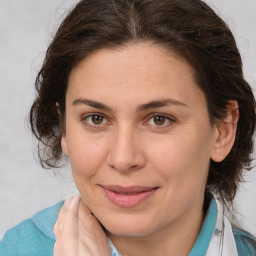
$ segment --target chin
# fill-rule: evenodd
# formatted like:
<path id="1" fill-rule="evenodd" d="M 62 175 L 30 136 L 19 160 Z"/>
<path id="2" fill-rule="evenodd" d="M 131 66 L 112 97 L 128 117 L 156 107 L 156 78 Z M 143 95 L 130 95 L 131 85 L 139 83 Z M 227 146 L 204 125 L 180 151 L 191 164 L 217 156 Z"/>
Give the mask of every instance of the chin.
<path id="1" fill-rule="evenodd" d="M 115 236 L 120 237 L 126 237 L 135 238 L 144 237 L 151 234 L 151 229 L 137 229 L 136 227 L 132 228 L 123 228 L 123 226 L 120 226 L 116 228 L 114 227 L 110 227 L 109 229 L 105 229 L 107 230 L 107 233 L 109 233 Z"/>
<path id="2" fill-rule="evenodd" d="M 152 221 L 148 221 L 144 219 L 146 218 L 141 217 L 131 216 L 129 217 L 120 215 L 116 217 L 113 216 L 109 218 L 104 218 L 100 220 L 100 221 L 103 226 L 107 231 L 108 232 L 116 236 L 123 237 L 142 237 L 150 234 L 153 230 Z"/>

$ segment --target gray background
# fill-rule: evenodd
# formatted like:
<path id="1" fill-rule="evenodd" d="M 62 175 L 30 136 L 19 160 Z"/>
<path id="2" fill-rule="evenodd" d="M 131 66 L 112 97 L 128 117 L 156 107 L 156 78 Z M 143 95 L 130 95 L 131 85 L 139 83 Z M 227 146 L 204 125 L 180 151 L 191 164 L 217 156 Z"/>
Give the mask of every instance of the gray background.
<path id="1" fill-rule="evenodd" d="M 43 170 L 35 160 L 35 144 L 33 140 L 26 121 L 30 106 L 33 100 L 34 93 L 33 82 L 42 62 L 46 48 L 53 34 L 69 7 L 77 1 L 71 0 L 45 0 L 41 1 L 29 0 L 0 0 L 0 105 L 0 234 L 0 240 L 5 231 L 26 218 L 31 216 L 39 210 L 51 205 L 75 192 L 75 187 L 68 166 L 62 171 L 60 176 L 57 172 L 54 176 L 52 171 Z M 206 0 L 229 25 L 235 36 L 244 61 L 244 69 L 246 78 L 256 90 L 256 0 L 251 0 Z M 247 183 L 242 185 L 236 199 L 237 215 L 241 225 L 256 235 L 256 169 L 246 176 Z"/>

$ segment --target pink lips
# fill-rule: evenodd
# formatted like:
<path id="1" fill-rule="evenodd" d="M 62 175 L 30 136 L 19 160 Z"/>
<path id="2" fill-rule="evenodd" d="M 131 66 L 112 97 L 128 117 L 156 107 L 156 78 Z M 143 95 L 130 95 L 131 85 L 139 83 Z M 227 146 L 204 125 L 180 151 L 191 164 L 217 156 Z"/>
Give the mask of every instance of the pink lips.
<path id="1" fill-rule="evenodd" d="M 138 186 L 124 187 L 112 185 L 107 185 L 109 186 L 102 186 L 103 189 L 107 197 L 111 202 L 120 207 L 128 208 L 137 206 L 138 205 L 147 199 L 155 193 L 158 188 L 159 187 L 148 187 Z"/>

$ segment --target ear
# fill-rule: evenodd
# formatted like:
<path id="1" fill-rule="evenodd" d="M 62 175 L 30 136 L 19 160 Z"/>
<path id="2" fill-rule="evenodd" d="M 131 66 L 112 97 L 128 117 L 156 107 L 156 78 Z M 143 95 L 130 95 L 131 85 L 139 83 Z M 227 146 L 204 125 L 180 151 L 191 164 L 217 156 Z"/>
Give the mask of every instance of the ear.
<path id="1" fill-rule="evenodd" d="M 63 122 L 64 122 L 62 113 L 61 111 L 59 102 L 56 102 L 56 109 L 58 113 L 60 122 L 60 126 L 62 131 L 61 140 L 61 145 L 63 153 L 67 156 L 68 156 L 68 150 L 66 138 L 65 129 Z"/>
<path id="2" fill-rule="evenodd" d="M 219 121 L 215 124 L 217 131 L 214 146 L 211 153 L 211 159 L 216 162 L 220 162 L 223 161 L 230 152 L 234 143 L 236 135 L 237 125 L 239 117 L 238 103 L 234 100 L 232 100 L 228 102 L 227 109 L 227 114 L 225 118 L 225 119 Z"/>
<path id="3" fill-rule="evenodd" d="M 69 156 L 67 142 L 66 138 L 66 134 L 63 132 L 61 139 L 61 145 L 63 153 L 68 157 Z"/>

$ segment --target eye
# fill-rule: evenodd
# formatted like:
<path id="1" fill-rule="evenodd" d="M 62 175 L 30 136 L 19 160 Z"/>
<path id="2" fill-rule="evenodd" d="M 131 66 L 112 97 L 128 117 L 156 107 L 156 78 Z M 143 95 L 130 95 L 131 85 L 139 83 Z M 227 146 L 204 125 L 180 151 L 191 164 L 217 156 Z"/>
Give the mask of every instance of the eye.
<path id="1" fill-rule="evenodd" d="M 166 121 L 166 118 L 163 116 L 157 116 L 153 117 L 153 122 L 157 125 L 164 125 Z"/>
<path id="2" fill-rule="evenodd" d="M 165 127 L 169 125 L 174 122 L 174 119 L 170 117 L 163 114 L 153 114 L 153 116 L 152 116 L 148 119 L 147 124 L 151 126 L 158 126 Z"/>
<path id="3" fill-rule="evenodd" d="M 85 121 L 87 125 L 96 126 L 98 126 L 103 125 L 107 123 L 107 121 L 104 116 L 103 116 L 99 114 L 89 114 L 91 115 L 87 115 L 81 119 L 83 120 L 81 121 Z"/>

